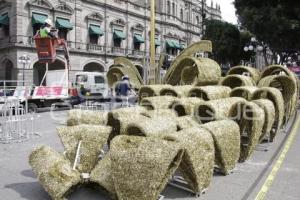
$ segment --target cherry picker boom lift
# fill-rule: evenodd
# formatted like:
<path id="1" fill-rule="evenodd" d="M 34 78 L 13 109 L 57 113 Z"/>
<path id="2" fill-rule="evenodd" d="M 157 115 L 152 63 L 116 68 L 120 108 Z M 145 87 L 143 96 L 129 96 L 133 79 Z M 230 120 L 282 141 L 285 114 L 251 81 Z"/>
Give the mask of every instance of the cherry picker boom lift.
<path id="1" fill-rule="evenodd" d="M 40 85 L 35 87 L 32 94 L 28 99 L 28 110 L 31 112 L 36 112 L 38 108 L 49 107 L 57 105 L 65 106 L 68 105 L 73 105 L 78 103 L 78 96 L 77 89 L 72 87 L 69 80 L 70 58 L 68 47 L 66 41 L 63 39 L 46 37 L 45 38 L 40 37 L 38 33 L 34 38 L 36 46 L 38 57 L 38 62 L 46 65 L 45 73 L 40 83 Z M 44 86 L 45 81 L 49 75 L 49 64 L 54 63 L 56 59 L 57 55 L 57 49 L 62 49 L 64 52 L 64 56 L 66 61 L 65 66 L 64 73 L 62 73 L 61 77 L 58 77 L 58 81 L 49 85 Z"/>

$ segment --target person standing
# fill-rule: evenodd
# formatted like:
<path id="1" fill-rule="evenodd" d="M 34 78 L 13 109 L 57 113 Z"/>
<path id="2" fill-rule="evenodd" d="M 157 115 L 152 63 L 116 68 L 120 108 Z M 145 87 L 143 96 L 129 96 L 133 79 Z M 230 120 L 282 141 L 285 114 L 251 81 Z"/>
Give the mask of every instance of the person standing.
<path id="1" fill-rule="evenodd" d="M 118 93 L 117 93 L 121 98 L 122 102 L 122 106 L 124 101 L 126 102 L 126 106 L 129 107 L 130 105 L 129 100 L 131 92 L 133 92 L 128 75 L 124 75 L 122 78 L 122 81 L 117 85 L 117 89 Z"/>
<path id="2" fill-rule="evenodd" d="M 82 83 L 80 86 L 79 93 L 80 104 L 81 103 L 82 103 L 86 101 L 87 90 L 86 89 Z"/>
<path id="3" fill-rule="evenodd" d="M 128 96 L 131 89 L 130 80 L 128 76 L 126 75 L 122 77 L 122 81 L 120 82 L 118 86 L 119 88 L 118 90 L 120 95 L 123 96 Z"/>

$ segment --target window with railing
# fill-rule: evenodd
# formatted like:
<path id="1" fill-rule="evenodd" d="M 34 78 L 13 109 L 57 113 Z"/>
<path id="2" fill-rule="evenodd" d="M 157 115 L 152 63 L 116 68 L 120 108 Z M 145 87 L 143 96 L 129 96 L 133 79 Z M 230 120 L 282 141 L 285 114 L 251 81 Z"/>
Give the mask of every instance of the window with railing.
<path id="1" fill-rule="evenodd" d="M 68 37 L 67 39 L 68 31 L 68 29 L 59 29 L 58 34 L 59 38 L 63 39 L 67 41 Z"/>
<path id="2" fill-rule="evenodd" d="M 167 48 L 166 50 L 167 54 L 171 55 L 172 53 L 172 49 L 171 48 Z"/>
<path id="3" fill-rule="evenodd" d="M 116 38 L 114 38 L 113 42 L 113 46 L 116 47 L 120 48 L 121 47 L 122 39 Z"/>
<path id="4" fill-rule="evenodd" d="M 97 35 L 90 35 L 90 44 L 97 45 L 98 44 L 99 36 Z"/>
<path id="5" fill-rule="evenodd" d="M 167 53 L 167 54 L 176 56 L 178 52 L 177 49 L 173 48 L 168 48 L 166 49 Z"/>
<path id="6" fill-rule="evenodd" d="M 36 12 L 32 12 L 32 20 L 31 18 L 32 25 L 33 35 L 37 35 L 35 34 L 43 27 L 44 23 L 44 22 L 48 17 L 49 16 L 41 13 Z"/>
<path id="7" fill-rule="evenodd" d="M 39 31 L 42 26 L 41 24 L 37 24 L 33 25 L 33 35 L 36 35 L 38 31 Z"/>
<path id="8" fill-rule="evenodd" d="M 141 47 L 141 44 L 137 42 L 135 42 L 134 45 L 134 50 L 140 51 Z"/>
<path id="9" fill-rule="evenodd" d="M 0 30 L 1 29 L 3 34 L 1 34 L 5 37 L 8 37 L 9 35 L 9 26 L 0 26 Z"/>
<path id="10" fill-rule="evenodd" d="M 58 36 L 63 39 L 67 41 L 68 39 L 68 32 L 72 30 L 73 29 L 73 25 L 70 21 L 70 20 L 66 18 L 62 18 L 58 17 L 56 19 L 56 27 L 58 30 Z"/>
<path id="11" fill-rule="evenodd" d="M 0 15 L 0 37 L 5 37 L 9 36 L 9 20 L 8 13 L 4 13 L 6 14 Z"/>

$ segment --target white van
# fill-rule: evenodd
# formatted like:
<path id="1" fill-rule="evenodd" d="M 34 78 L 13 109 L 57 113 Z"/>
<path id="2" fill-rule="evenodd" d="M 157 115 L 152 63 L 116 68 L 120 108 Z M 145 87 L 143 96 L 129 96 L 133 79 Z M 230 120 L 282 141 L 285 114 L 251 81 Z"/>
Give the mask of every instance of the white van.
<path id="1" fill-rule="evenodd" d="M 96 96 L 94 97 L 109 98 L 110 96 L 110 90 L 109 90 L 107 82 L 106 77 L 103 73 L 95 72 L 80 72 L 76 73 L 76 82 L 75 84 L 78 89 L 79 93 L 80 92 L 80 88 L 83 84 L 84 87 L 90 95 L 91 97 Z"/>

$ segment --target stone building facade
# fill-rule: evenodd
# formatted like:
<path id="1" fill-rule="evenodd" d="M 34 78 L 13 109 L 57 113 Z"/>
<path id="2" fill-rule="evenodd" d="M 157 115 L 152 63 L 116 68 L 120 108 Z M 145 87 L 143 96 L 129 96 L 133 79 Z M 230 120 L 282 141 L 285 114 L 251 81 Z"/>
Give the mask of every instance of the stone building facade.
<path id="1" fill-rule="evenodd" d="M 38 63 L 33 37 L 36 31 L 40 29 L 41 24 L 46 18 L 50 18 L 59 31 L 59 36 L 67 40 L 70 51 L 71 59 L 70 79 L 74 81 L 74 73 L 81 71 L 93 71 L 106 72 L 113 63 L 113 59 L 117 56 L 125 56 L 132 60 L 143 70 L 149 56 L 150 22 L 150 13 L 148 0 L 0 0 L 0 80 L 13 80 L 22 79 L 24 70 L 25 79 L 31 83 L 37 85 L 41 80 L 45 70 L 45 65 Z M 156 44 L 157 60 L 162 52 L 175 56 L 186 46 L 196 41 L 200 40 L 202 17 L 201 1 L 197 0 L 156 0 Z M 58 52 L 57 60 L 49 66 L 49 70 L 57 70 L 64 69 L 65 63 L 62 52 Z M 219 5 L 213 8 L 206 5 L 205 13 L 220 20 L 221 16 Z M 30 63 L 24 66 L 18 62 L 18 58 L 26 53 L 30 58 Z"/>

